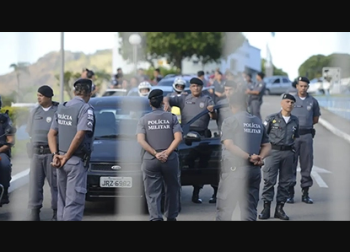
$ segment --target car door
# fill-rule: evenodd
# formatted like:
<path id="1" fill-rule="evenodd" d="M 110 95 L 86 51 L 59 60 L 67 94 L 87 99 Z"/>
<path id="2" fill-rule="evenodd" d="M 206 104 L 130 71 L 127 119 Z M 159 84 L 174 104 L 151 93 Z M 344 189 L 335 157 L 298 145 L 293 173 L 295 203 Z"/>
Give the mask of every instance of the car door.
<path id="1" fill-rule="evenodd" d="M 281 94 L 285 92 L 291 87 L 291 81 L 287 78 L 282 78 L 282 81 L 280 93 Z"/>
<path id="2" fill-rule="evenodd" d="M 185 125 L 183 125 L 183 140 L 179 146 L 178 150 L 180 163 L 181 175 L 181 185 L 206 184 L 218 184 L 219 179 L 221 160 L 221 148 L 220 135 L 214 132 L 209 131 L 206 136 L 201 136 L 196 132 L 190 131 L 190 125 L 201 117 L 208 113 L 207 109 L 196 116 Z M 213 107 L 216 109 L 221 107 L 224 105 L 217 105 Z"/>
<path id="3" fill-rule="evenodd" d="M 271 94 L 278 94 L 280 93 L 282 88 L 281 85 L 281 78 L 277 77 L 279 78 L 277 78 L 271 82 L 271 86 L 270 91 Z"/>

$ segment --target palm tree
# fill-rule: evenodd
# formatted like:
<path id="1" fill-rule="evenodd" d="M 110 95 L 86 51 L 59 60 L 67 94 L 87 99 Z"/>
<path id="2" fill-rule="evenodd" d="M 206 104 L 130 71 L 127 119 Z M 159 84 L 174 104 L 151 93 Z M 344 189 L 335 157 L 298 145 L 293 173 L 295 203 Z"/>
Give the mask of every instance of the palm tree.
<path id="1" fill-rule="evenodd" d="M 24 72 L 28 74 L 29 74 L 28 68 L 27 68 L 30 64 L 26 62 L 18 62 L 17 64 L 15 63 L 11 64 L 9 67 L 14 69 L 15 73 L 16 73 L 17 85 L 17 104 L 20 100 L 20 82 L 19 75 L 20 77 L 20 72 Z"/>

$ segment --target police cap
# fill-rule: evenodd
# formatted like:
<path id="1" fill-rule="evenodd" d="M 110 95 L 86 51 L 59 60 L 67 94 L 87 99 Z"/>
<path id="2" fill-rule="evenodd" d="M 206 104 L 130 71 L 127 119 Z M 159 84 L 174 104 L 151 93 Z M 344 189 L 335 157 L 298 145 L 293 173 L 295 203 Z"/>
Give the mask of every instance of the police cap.
<path id="1" fill-rule="evenodd" d="M 86 85 L 90 87 L 90 90 L 92 90 L 92 80 L 84 78 L 80 78 L 76 80 L 73 85 L 74 87 L 78 84 L 80 83 L 81 84 Z"/>
<path id="2" fill-rule="evenodd" d="M 39 87 L 37 92 L 41 94 L 46 97 L 51 98 L 53 95 L 54 97 L 53 91 L 51 87 L 47 85 L 42 85 L 44 86 Z"/>
<path id="3" fill-rule="evenodd" d="M 200 79 L 195 77 L 190 80 L 190 84 L 195 84 L 203 86 L 203 81 Z"/>
<path id="4" fill-rule="evenodd" d="M 159 97 L 163 96 L 163 90 L 159 89 L 154 89 L 149 93 L 148 98 L 149 99 L 156 97 L 156 98 Z"/>
<path id="5" fill-rule="evenodd" d="M 296 102 L 296 100 L 294 96 L 290 94 L 287 93 L 283 94 L 282 99 L 282 100 L 287 99 L 291 100 L 295 102 Z"/>
<path id="6" fill-rule="evenodd" d="M 301 75 L 298 79 L 298 81 L 306 82 L 308 85 L 310 83 L 309 79 L 307 77 L 303 77 Z"/>
<path id="7" fill-rule="evenodd" d="M 237 83 L 235 81 L 231 80 L 227 80 L 224 84 L 225 88 L 226 87 L 236 88 L 237 87 Z"/>

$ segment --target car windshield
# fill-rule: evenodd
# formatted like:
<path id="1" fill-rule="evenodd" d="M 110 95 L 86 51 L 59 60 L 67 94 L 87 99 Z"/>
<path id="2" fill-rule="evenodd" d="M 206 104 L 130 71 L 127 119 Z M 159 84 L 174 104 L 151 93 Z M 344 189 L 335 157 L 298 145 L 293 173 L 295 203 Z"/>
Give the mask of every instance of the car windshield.
<path id="1" fill-rule="evenodd" d="M 95 139 L 102 139 L 124 137 L 134 137 L 136 134 L 136 130 L 138 122 L 141 117 L 152 110 L 150 107 L 133 106 L 129 106 L 125 104 L 120 107 L 112 107 L 108 108 L 104 107 L 103 108 L 95 107 L 95 116 L 96 120 L 95 133 L 94 135 Z"/>

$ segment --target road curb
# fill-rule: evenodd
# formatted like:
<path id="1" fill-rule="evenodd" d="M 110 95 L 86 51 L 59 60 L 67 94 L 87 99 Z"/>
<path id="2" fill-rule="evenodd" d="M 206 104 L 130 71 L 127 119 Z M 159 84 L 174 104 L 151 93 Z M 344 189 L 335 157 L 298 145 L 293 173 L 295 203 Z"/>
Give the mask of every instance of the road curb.
<path id="1" fill-rule="evenodd" d="M 27 169 L 12 176 L 12 178 L 10 182 L 9 193 L 25 185 L 29 182 L 29 168 L 27 168 Z"/>
<path id="2" fill-rule="evenodd" d="M 319 120 L 319 124 L 320 124 L 324 127 L 330 131 L 334 134 L 342 138 L 348 142 L 350 143 L 350 135 L 340 130 L 327 121 L 323 119 L 320 116 Z"/>

